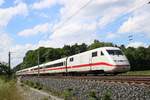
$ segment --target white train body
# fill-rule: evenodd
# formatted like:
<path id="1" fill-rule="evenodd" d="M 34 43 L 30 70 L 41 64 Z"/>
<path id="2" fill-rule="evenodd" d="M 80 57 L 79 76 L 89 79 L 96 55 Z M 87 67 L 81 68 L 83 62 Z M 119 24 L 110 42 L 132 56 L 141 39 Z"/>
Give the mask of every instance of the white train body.
<path id="1" fill-rule="evenodd" d="M 64 73 L 83 73 L 96 72 L 100 73 L 101 72 L 112 73 L 116 73 L 125 72 L 130 70 L 130 66 L 129 62 L 126 57 L 119 48 L 115 47 L 102 47 L 100 48 L 99 48 L 81 53 L 71 56 L 60 59 L 36 66 L 29 68 L 24 69 L 16 72 L 17 75 L 27 75 L 38 74 L 38 73 L 43 74 L 47 74 Z"/>

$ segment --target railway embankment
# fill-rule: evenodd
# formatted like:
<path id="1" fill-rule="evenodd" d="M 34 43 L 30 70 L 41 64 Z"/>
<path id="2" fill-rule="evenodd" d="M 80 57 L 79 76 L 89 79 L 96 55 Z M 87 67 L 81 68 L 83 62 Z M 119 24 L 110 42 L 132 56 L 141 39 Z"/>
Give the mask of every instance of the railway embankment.
<path id="1" fill-rule="evenodd" d="M 55 96 L 53 96 L 47 92 L 45 91 L 39 90 L 41 89 L 34 88 L 20 82 L 20 79 L 17 83 L 17 86 L 18 90 L 22 97 L 23 98 L 19 100 L 64 100 L 60 98 L 59 98 Z"/>
<path id="2" fill-rule="evenodd" d="M 42 84 L 47 90 L 51 91 L 51 92 L 61 96 L 60 94 L 64 94 L 69 96 L 73 96 L 71 98 L 79 100 L 87 100 L 91 98 L 95 100 L 133 100 L 150 100 L 150 86 L 142 84 L 133 84 L 117 82 L 107 82 L 97 80 L 93 80 L 71 79 L 72 78 L 66 79 L 60 78 L 44 77 L 40 78 L 36 77 L 23 77 L 22 76 L 21 81 L 30 81 Z"/>

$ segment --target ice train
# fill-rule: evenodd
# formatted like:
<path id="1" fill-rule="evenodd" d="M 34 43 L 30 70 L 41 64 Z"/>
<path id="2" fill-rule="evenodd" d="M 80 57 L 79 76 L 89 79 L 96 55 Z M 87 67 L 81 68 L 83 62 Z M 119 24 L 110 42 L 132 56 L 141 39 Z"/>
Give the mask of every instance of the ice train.
<path id="1" fill-rule="evenodd" d="M 130 70 L 130 65 L 128 60 L 124 54 L 119 48 L 115 47 L 101 47 L 96 49 L 91 50 L 81 53 L 67 57 L 59 59 L 54 61 L 50 61 L 50 62 L 28 68 L 21 70 L 17 71 L 16 74 L 17 75 L 36 75 L 38 74 L 43 75 L 50 74 L 48 75 L 57 74 L 70 75 L 83 74 L 94 73 L 92 74 L 109 73 L 115 74 L 118 73 L 126 72 Z"/>

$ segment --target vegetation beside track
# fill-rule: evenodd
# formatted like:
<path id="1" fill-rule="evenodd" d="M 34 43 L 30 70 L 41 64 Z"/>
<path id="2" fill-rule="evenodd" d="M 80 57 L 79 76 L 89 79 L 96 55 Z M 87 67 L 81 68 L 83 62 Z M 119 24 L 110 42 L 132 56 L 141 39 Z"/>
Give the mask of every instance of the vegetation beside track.
<path id="1" fill-rule="evenodd" d="M 146 70 L 144 71 L 131 71 L 124 73 L 120 74 L 123 75 L 150 75 L 150 70 Z"/>
<path id="2" fill-rule="evenodd" d="M 23 100 L 18 90 L 16 85 L 16 81 L 14 80 L 9 80 L 4 77 L 5 76 L 0 76 L 0 100 Z"/>
<path id="3" fill-rule="evenodd" d="M 27 80 L 28 81 L 22 82 L 25 84 L 31 87 L 39 90 L 43 89 L 44 86 L 41 84 L 40 83 Z"/>
<path id="4" fill-rule="evenodd" d="M 7 63 L 1 62 L 0 63 L 0 100 L 23 100 L 20 93 L 19 92 L 17 87 L 16 80 L 15 81 L 13 73 L 12 71 L 8 65 Z"/>

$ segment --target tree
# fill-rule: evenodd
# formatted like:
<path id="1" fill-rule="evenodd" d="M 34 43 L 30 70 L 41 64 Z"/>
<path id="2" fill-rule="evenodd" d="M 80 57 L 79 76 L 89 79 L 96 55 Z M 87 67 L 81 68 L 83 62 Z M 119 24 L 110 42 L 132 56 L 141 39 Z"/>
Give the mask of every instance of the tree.
<path id="1" fill-rule="evenodd" d="M 101 47 L 108 46 L 115 46 L 111 43 L 99 42 L 98 40 L 94 40 L 94 44 L 93 42 L 90 46 L 89 44 L 88 50 L 90 50 Z"/>
<path id="2" fill-rule="evenodd" d="M 64 56 L 68 56 L 72 54 L 71 51 L 71 47 L 68 45 L 64 45 L 63 49 L 64 51 Z"/>
<path id="3" fill-rule="evenodd" d="M 78 44 L 77 43 L 71 46 L 71 55 L 77 54 L 80 53 L 80 49 Z"/>
<path id="4" fill-rule="evenodd" d="M 84 52 L 87 51 L 88 47 L 85 43 L 82 43 L 80 46 L 79 44 L 80 52 Z"/>
<path id="5" fill-rule="evenodd" d="M 9 67 L 8 64 L 4 63 L 0 63 L 0 75 L 5 75 L 9 76 L 13 73 L 12 72 Z"/>
<path id="6" fill-rule="evenodd" d="M 26 68 L 34 66 L 38 64 L 37 60 L 38 62 L 38 56 L 36 55 L 38 55 L 37 51 L 31 51 L 33 50 L 29 51 L 26 53 L 26 55 L 23 60 L 23 66 Z"/>
<path id="7" fill-rule="evenodd" d="M 37 53 L 36 56 L 38 62 L 38 56 L 39 54 L 39 59 L 40 63 L 39 61 L 40 64 L 46 61 L 45 54 L 45 53 L 47 50 L 47 48 L 43 47 L 38 48 L 35 52 Z"/>
<path id="8" fill-rule="evenodd" d="M 150 63 L 150 49 L 148 48 L 141 47 L 137 48 L 129 47 L 128 48 L 124 49 L 126 48 L 123 49 L 125 53 L 125 54 L 127 57 L 131 65 L 131 70 L 150 70 L 150 65 L 149 67 Z"/>

